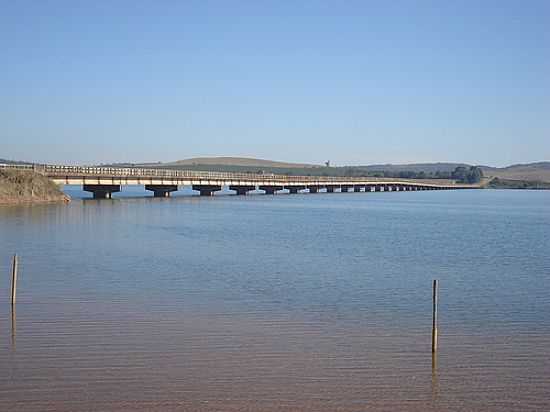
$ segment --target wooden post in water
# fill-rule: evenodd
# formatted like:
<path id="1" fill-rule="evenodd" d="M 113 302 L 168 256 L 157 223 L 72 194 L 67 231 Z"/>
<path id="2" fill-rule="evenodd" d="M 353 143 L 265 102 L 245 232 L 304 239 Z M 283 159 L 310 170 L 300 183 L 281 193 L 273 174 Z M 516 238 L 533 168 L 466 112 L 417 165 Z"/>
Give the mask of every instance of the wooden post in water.
<path id="1" fill-rule="evenodd" d="M 12 262 L 12 278 L 11 299 L 11 304 L 15 306 L 16 300 L 17 277 L 18 273 L 18 257 L 16 253 L 13 257 Z"/>
<path id="2" fill-rule="evenodd" d="M 433 301 L 432 324 L 432 353 L 437 353 L 438 339 L 437 316 L 438 296 L 438 281 L 433 279 Z"/>

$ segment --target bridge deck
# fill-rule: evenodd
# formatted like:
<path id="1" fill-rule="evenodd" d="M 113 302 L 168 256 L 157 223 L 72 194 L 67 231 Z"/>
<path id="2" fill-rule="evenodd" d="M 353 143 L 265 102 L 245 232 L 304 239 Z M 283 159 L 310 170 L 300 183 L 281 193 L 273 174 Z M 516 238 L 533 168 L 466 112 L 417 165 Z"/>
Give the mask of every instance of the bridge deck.
<path id="1" fill-rule="evenodd" d="M 452 180 L 434 179 L 406 179 L 362 177 L 293 176 L 259 173 L 237 173 L 160 169 L 100 167 L 53 165 L 33 164 L 35 165 L 0 165 L 2 169 L 32 170 L 46 176 L 59 185 L 81 185 L 99 197 L 109 197 L 112 192 L 119 191 L 121 185 L 146 185 L 147 190 L 153 190 L 158 196 L 167 196 L 179 186 L 191 186 L 202 194 L 209 195 L 225 186 L 230 186 L 240 194 L 244 194 L 258 186 L 267 192 L 272 193 L 283 188 L 290 189 L 292 194 L 302 189 L 309 188 L 311 192 L 317 192 L 321 187 L 333 192 L 335 187 L 347 191 L 350 187 L 357 191 L 361 189 L 389 191 L 471 189 L 481 187 L 477 185 L 456 183 Z"/>

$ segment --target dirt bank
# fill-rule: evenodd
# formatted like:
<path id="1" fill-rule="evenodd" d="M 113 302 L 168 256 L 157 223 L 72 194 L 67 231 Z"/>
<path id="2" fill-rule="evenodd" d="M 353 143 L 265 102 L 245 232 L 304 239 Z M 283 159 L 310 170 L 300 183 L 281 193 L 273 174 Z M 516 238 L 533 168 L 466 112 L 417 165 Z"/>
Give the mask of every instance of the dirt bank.
<path id="1" fill-rule="evenodd" d="M 27 171 L 18 170 L 0 169 L 0 204 L 38 203 L 53 202 L 66 202 L 70 201 L 70 197 L 63 193 L 56 184 L 46 177 L 31 170 Z"/>

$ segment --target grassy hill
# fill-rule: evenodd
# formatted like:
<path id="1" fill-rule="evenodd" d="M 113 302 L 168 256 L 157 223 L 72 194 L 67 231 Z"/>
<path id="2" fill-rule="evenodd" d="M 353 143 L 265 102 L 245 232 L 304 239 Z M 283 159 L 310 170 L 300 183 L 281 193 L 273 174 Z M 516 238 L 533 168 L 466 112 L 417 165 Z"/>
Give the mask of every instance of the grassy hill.
<path id="1" fill-rule="evenodd" d="M 199 157 L 181 160 L 168 163 L 164 163 L 163 166 L 189 166 L 200 165 L 209 166 L 207 165 L 216 166 L 233 166 L 271 168 L 308 168 L 317 167 L 316 165 L 297 163 L 293 163 L 274 161 L 262 159 L 238 157 Z"/>
<path id="2" fill-rule="evenodd" d="M 17 161 L 0 158 L 0 164 L 9 164 L 24 165 L 28 165 L 33 163 L 22 161 Z"/>
<path id="3" fill-rule="evenodd" d="M 531 181 L 530 182 L 550 182 L 550 162 L 536 162 L 538 163 L 520 164 L 513 165 L 503 168 L 482 167 L 485 176 L 492 177 L 496 177 L 502 180 Z"/>

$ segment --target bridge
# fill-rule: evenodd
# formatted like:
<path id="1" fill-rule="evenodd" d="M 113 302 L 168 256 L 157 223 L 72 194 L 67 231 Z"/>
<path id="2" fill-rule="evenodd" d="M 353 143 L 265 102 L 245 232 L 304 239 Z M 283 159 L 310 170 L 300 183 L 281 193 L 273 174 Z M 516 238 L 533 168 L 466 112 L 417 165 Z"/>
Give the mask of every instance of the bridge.
<path id="1" fill-rule="evenodd" d="M 155 197 L 169 197 L 171 193 L 183 186 L 189 186 L 203 196 L 210 196 L 226 187 L 241 196 L 258 189 L 268 194 L 273 194 L 286 189 L 291 195 L 306 190 L 310 193 L 327 192 L 395 192 L 404 191 L 472 189 L 479 188 L 479 185 L 457 183 L 451 180 L 437 179 L 404 179 L 365 177 L 292 176 L 271 174 L 212 172 L 152 168 L 72 166 L 34 164 L 32 165 L 0 165 L 0 168 L 31 170 L 46 176 L 59 185 L 81 185 L 84 191 L 92 192 L 94 198 L 111 198 L 112 194 L 120 191 L 123 185 L 144 185 L 146 190 L 152 191 Z"/>

